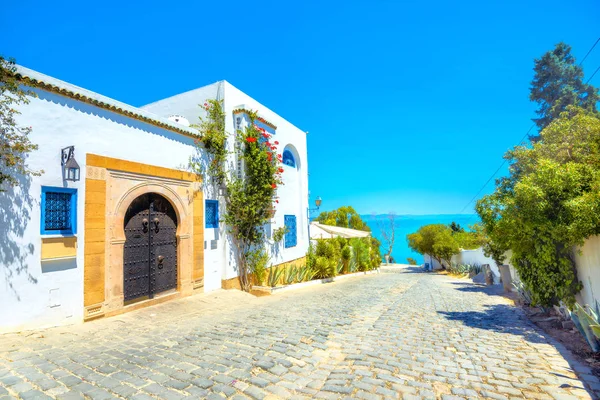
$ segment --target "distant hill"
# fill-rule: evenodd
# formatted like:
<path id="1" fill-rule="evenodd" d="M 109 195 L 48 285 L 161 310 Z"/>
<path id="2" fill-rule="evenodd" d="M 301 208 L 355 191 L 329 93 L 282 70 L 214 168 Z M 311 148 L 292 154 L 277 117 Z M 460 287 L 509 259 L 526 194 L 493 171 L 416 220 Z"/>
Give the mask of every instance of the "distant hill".
<path id="1" fill-rule="evenodd" d="M 417 260 L 418 263 L 423 263 L 423 258 L 420 254 L 412 252 L 407 245 L 406 235 L 417 231 L 421 226 L 436 223 L 449 224 L 454 221 L 465 228 L 475 223 L 480 222 L 478 215 L 474 214 L 434 214 L 432 215 L 396 215 L 395 219 L 396 235 L 395 243 L 392 255 L 396 262 L 401 263 L 406 263 L 406 258 L 411 257 Z M 361 215 L 361 218 L 368 224 L 372 231 L 373 236 L 381 240 L 381 234 L 378 222 L 383 221 L 384 224 L 389 224 L 386 213 L 381 215 Z"/>

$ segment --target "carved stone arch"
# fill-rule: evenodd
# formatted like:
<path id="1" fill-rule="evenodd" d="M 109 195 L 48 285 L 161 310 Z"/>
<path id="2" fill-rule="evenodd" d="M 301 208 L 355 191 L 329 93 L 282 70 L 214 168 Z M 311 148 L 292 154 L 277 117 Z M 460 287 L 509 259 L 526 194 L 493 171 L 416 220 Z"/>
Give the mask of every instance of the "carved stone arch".
<path id="1" fill-rule="evenodd" d="M 177 236 L 189 234 L 190 226 L 186 222 L 188 212 L 185 202 L 177 192 L 165 184 L 149 182 L 143 182 L 131 188 L 125 192 L 117 203 L 113 215 L 113 223 L 110 225 L 113 230 L 111 234 L 113 240 L 125 240 L 125 235 L 123 223 L 125 216 L 130 205 L 135 199 L 142 195 L 149 193 L 156 193 L 161 195 L 169 201 L 174 208 L 177 218 Z"/>

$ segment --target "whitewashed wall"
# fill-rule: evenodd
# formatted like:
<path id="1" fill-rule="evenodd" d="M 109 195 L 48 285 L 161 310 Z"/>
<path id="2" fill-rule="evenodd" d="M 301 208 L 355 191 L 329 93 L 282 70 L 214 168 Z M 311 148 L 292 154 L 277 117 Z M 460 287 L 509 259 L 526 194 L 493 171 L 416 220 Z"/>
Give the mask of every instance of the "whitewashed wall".
<path id="1" fill-rule="evenodd" d="M 297 247 L 285 249 L 283 245 L 272 246 L 272 263 L 276 264 L 303 257 L 308 249 L 308 222 L 307 218 L 308 196 L 308 170 L 306 133 L 224 80 L 211 85 L 197 89 L 146 105 L 142 109 L 164 116 L 175 114 L 182 115 L 192 122 L 197 121 L 199 115 L 204 116 L 204 112 L 198 105 L 203 103 L 208 99 L 218 98 L 224 100 L 224 111 L 226 115 L 226 130 L 231 136 L 227 143 L 230 154 L 227 167 L 232 171 L 235 167 L 234 143 L 235 125 L 234 110 L 241 107 L 258 112 L 260 116 L 277 126 L 273 141 L 279 141 L 278 152 L 282 152 L 286 145 L 293 145 L 298 155 L 297 170 L 284 165 L 284 185 L 278 188 L 279 202 L 271 231 L 284 225 L 284 214 L 297 215 Z M 217 248 L 211 251 L 209 239 L 211 233 L 207 232 L 207 249 L 205 253 L 205 268 L 220 268 L 222 279 L 230 279 L 237 276 L 234 252 L 226 239 L 226 228 L 220 223 L 220 229 L 206 229 L 213 232 L 214 238 L 218 237 Z M 216 195 L 210 191 L 205 193 L 207 199 L 218 199 Z M 224 211 L 224 202 L 220 199 L 220 214 Z"/>
<path id="2" fill-rule="evenodd" d="M 593 236 L 585 241 L 584 246 L 580 249 L 581 253 L 575 251 L 575 259 L 577 270 L 578 278 L 583 285 L 582 291 L 578 294 L 577 299 L 581 304 L 588 304 L 593 307 L 600 302 L 600 236 Z"/>
<path id="3" fill-rule="evenodd" d="M 186 164 L 194 149 L 193 140 L 179 134 L 163 129 L 65 97 L 36 89 L 39 98 L 32 98 L 30 104 L 21 107 L 22 114 L 18 118 L 19 123 L 33 128 L 31 139 L 40 148 L 29 156 L 28 163 L 32 169 L 44 169 L 43 176 L 22 180 L 21 187 L 0 194 L 1 223 L 0 234 L 0 331 L 64 324 L 81 321 L 83 316 L 83 256 L 86 152 L 169 168 L 177 168 Z M 77 234 L 78 249 L 76 259 L 57 262 L 41 262 L 40 208 L 41 186 L 69 187 L 78 189 Z M 75 157 L 81 168 L 81 181 L 65 183 L 62 179 L 60 160 L 60 149 L 71 145 L 75 145 Z"/>
<path id="4" fill-rule="evenodd" d="M 291 145 L 295 148 L 297 169 L 283 165 L 284 171 L 283 175 L 284 185 L 279 186 L 277 192 L 279 202 L 272 226 L 273 230 L 284 226 L 284 215 L 296 215 L 297 225 L 297 246 L 285 249 L 283 243 L 273 248 L 271 263 L 278 264 L 305 256 L 309 245 L 307 212 L 308 204 L 308 169 L 306 133 L 299 129 L 283 118 L 227 82 L 224 82 L 224 95 L 225 103 L 224 108 L 227 116 L 226 128 L 228 132 L 235 132 L 233 110 L 242 106 L 246 109 L 257 111 L 261 117 L 277 126 L 277 130 L 271 141 L 279 141 L 277 152 L 281 154 L 286 146 Z M 224 279 L 229 279 L 237 275 L 232 260 L 233 253 L 227 248 L 227 266 L 224 272 Z"/>

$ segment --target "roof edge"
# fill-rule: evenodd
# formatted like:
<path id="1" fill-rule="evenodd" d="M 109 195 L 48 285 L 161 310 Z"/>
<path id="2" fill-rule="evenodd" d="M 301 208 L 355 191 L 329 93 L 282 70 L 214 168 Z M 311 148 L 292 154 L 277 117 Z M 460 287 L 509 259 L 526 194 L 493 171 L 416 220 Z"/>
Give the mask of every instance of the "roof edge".
<path id="1" fill-rule="evenodd" d="M 16 69 L 15 76 L 25 85 L 68 97 L 131 118 L 196 139 L 201 137 L 199 133 L 196 129 L 183 126 L 168 119 L 97 93 L 88 90 L 19 65 L 16 65 Z"/>

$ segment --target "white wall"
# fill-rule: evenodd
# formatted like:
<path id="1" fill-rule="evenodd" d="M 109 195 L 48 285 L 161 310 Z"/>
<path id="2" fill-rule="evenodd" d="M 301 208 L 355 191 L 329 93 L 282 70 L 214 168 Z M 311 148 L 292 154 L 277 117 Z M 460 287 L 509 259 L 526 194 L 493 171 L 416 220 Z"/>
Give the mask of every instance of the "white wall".
<path id="1" fill-rule="evenodd" d="M 29 156 L 28 163 L 32 169 L 44 169 L 42 177 L 23 178 L 21 187 L 0 194 L 1 223 L 0 234 L 0 331 L 61 324 L 81 321 L 83 316 L 83 259 L 86 153 L 91 153 L 170 168 L 177 168 L 186 164 L 194 151 L 193 139 L 65 97 L 36 89 L 39 98 L 32 98 L 30 104 L 20 107 L 22 113 L 18 118 L 19 123 L 33 128 L 31 139 L 40 148 Z M 40 210 L 41 186 L 78 188 L 77 235 L 78 246 L 76 259 L 59 262 L 41 262 Z M 81 181 L 75 182 L 63 182 L 60 161 L 60 149 L 71 145 L 75 145 L 75 157 L 81 168 Z"/>
<path id="2" fill-rule="evenodd" d="M 279 142 L 277 152 L 281 154 L 287 145 L 291 145 L 297 150 L 296 169 L 284 165 L 283 177 L 284 185 L 279 186 L 277 192 L 279 202 L 271 229 L 273 230 L 284 226 L 284 214 L 296 215 L 297 225 L 297 246 L 285 249 L 282 242 L 271 254 L 273 264 L 278 264 L 305 256 L 309 245 L 307 212 L 308 204 L 308 166 L 306 133 L 266 107 L 227 82 L 224 82 L 224 92 L 226 119 L 226 131 L 235 133 L 233 110 L 242 106 L 246 109 L 256 111 L 263 118 L 277 126 L 276 132 L 271 140 Z M 229 249 L 226 253 L 228 261 L 224 276 L 225 280 L 236 276 L 234 265 L 231 261 L 232 253 Z"/>
<path id="3" fill-rule="evenodd" d="M 578 294 L 577 299 L 581 304 L 588 304 L 594 308 L 600 301 L 600 236 L 594 236 L 589 238 L 585 241 L 584 246 L 580 249 L 581 253 L 575 251 L 575 259 L 577 270 L 578 278 L 583 285 L 582 291 Z"/>
<path id="4" fill-rule="evenodd" d="M 272 141 L 279 141 L 278 152 L 282 152 L 287 144 L 293 145 L 299 156 L 297 160 L 298 167 L 296 170 L 284 165 L 283 185 L 278 188 L 279 204 L 270 232 L 284 225 L 284 214 L 297 215 L 297 228 L 298 244 L 293 248 L 284 249 L 283 244 L 270 246 L 273 265 L 305 256 L 308 246 L 308 222 L 307 218 L 308 196 L 308 172 L 306 133 L 293 125 L 260 103 L 225 81 L 221 81 L 214 84 L 165 99 L 142 107 L 142 109 L 164 116 L 178 114 L 183 116 L 193 123 L 198 121 L 198 116 L 204 116 L 205 112 L 198 106 L 208 99 L 223 99 L 226 118 L 226 130 L 229 134 L 228 149 L 231 154 L 228 161 L 228 170 L 233 171 L 235 167 L 235 117 L 232 111 L 241 107 L 258 112 L 259 116 L 276 125 L 277 129 Z M 205 230 L 207 245 L 205 253 L 205 270 L 219 268 L 223 279 L 230 279 L 237 276 L 234 252 L 226 239 L 226 228 L 220 223 L 220 230 L 210 229 Z M 204 193 L 207 199 L 218 199 L 217 195 L 207 186 Z M 218 238 L 217 249 L 210 249 L 211 238 Z M 225 212 L 225 206 L 220 198 L 220 213 Z M 205 280 L 205 285 L 213 285 Z"/>

